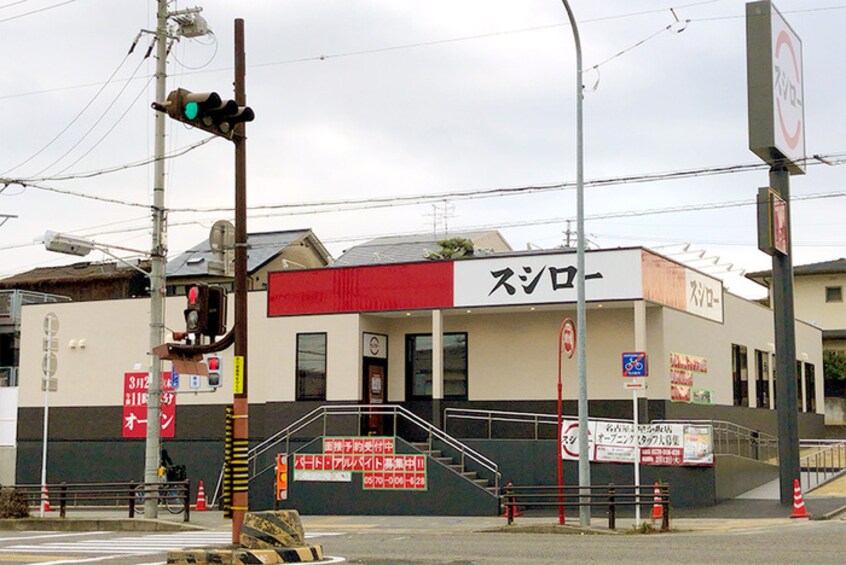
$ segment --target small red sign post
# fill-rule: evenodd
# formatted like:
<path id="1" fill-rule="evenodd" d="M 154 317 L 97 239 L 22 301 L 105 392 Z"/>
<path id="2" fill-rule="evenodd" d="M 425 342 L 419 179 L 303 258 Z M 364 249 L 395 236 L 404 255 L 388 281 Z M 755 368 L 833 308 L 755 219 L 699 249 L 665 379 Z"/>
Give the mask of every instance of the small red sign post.
<path id="1" fill-rule="evenodd" d="M 563 458 L 561 438 L 562 438 L 562 354 L 566 352 L 568 359 L 572 358 L 576 349 L 576 330 L 574 322 L 571 318 L 565 318 L 560 327 L 557 352 L 558 362 L 557 405 L 558 424 L 557 429 L 556 455 L 559 492 L 559 524 L 565 524 L 565 519 L 563 507 L 562 489 L 563 485 Z"/>

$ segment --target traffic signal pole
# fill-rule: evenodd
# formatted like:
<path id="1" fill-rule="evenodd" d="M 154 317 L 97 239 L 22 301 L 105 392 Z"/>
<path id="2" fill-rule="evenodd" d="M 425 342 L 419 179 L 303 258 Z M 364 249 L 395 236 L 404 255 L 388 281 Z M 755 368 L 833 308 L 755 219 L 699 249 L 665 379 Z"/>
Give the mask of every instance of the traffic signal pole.
<path id="1" fill-rule="evenodd" d="M 232 466 L 232 544 L 239 544 L 242 525 L 249 501 L 248 484 L 249 480 L 247 458 L 249 437 L 248 415 L 247 362 L 247 242 L 246 165 L 246 146 L 245 123 L 236 125 L 234 139 L 235 151 L 235 328 L 233 387 L 233 443 Z M 234 77 L 235 99 L 239 106 L 246 106 L 245 81 L 245 60 L 244 19 L 236 19 L 234 31 Z"/>
<path id="2" fill-rule="evenodd" d="M 164 214 L 165 152 L 165 115 L 157 111 L 155 118 L 153 211 L 150 287 L 150 364 L 149 372 L 144 475 L 145 483 L 155 484 L 158 480 L 158 471 L 160 460 L 161 368 L 161 358 L 152 350 L 163 342 L 164 298 L 164 264 L 167 252 L 164 242 L 165 218 Z M 156 52 L 156 100 L 163 100 L 166 92 L 166 63 L 168 36 L 167 32 L 168 4 L 167 0 L 157 0 Z M 154 496 L 146 496 L 144 505 L 145 517 L 152 519 L 157 519 L 158 498 Z"/>

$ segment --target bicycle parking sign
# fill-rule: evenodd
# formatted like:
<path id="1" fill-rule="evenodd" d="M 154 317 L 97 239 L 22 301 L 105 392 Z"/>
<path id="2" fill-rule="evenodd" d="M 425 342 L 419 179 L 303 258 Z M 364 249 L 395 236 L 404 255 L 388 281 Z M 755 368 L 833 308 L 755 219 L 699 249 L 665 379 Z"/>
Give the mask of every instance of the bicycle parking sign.
<path id="1" fill-rule="evenodd" d="M 648 376 L 648 362 L 646 352 L 624 352 L 622 355 L 622 377 L 643 377 Z"/>

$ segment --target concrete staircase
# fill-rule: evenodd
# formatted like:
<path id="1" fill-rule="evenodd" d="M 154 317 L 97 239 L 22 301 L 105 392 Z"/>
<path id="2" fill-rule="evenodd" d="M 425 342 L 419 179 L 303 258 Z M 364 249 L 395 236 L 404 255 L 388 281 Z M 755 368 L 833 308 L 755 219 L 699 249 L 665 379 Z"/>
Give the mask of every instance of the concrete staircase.
<path id="1" fill-rule="evenodd" d="M 497 496 L 496 490 L 496 486 L 491 484 L 489 479 L 480 476 L 476 471 L 468 470 L 462 463 L 451 456 L 446 454 L 442 450 L 434 448 L 429 442 L 412 442 L 411 445 L 426 455 L 437 463 L 445 467 L 466 480 L 487 491 L 493 496 Z"/>

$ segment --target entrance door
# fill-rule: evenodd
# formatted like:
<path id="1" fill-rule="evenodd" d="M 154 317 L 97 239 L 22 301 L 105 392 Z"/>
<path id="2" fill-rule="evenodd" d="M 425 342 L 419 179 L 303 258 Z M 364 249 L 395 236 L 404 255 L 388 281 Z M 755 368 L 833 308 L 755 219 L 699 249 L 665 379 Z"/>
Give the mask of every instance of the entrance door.
<path id="1" fill-rule="evenodd" d="M 375 363 L 371 362 L 366 365 L 365 391 L 364 399 L 367 404 L 375 405 L 384 404 L 387 397 L 386 390 L 386 368 L 380 363 Z M 375 414 L 370 414 L 366 419 L 365 432 L 370 435 L 383 435 L 383 417 Z"/>

